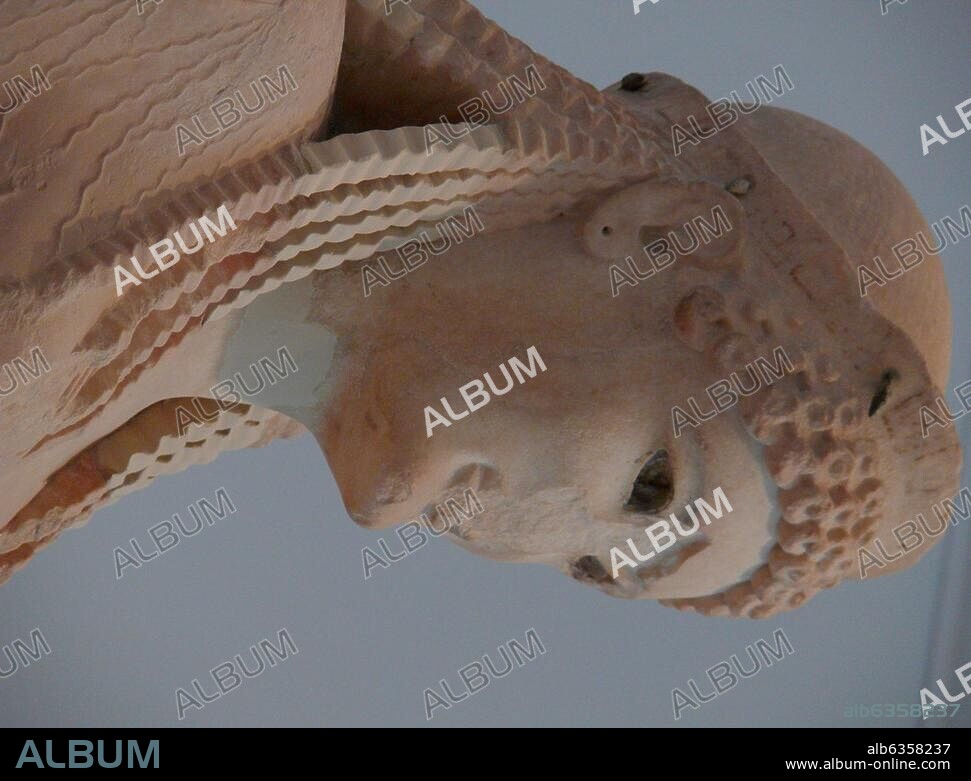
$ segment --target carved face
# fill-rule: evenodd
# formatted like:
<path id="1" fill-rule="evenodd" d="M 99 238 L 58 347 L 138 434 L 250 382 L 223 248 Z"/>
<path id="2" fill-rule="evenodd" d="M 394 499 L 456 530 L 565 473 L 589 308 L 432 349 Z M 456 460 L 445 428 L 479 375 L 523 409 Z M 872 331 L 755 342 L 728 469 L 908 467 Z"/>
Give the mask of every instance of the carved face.
<path id="1" fill-rule="evenodd" d="M 763 558 L 773 518 L 757 443 L 747 436 L 736 415 L 725 414 L 675 435 L 670 412 L 716 380 L 720 368 L 689 353 L 673 334 L 673 315 L 686 258 L 612 297 L 608 262 L 592 254 L 581 239 L 584 229 L 604 221 L 603 207 L 585 219 L 569 219 L 465 242 L 364 298 L 358 269 L 335 272 L 322 282 L 321 299 L 363 302 L 348 315 L 345 350 L 335 367 L 331 400 L 317 430 L 351 516 L 362 525 L 385 526 L 413 518 L 440 500 L 473 487 L 485 511 L 462 523 L 452 538 L 474 552 L 497 559 L 544 562 L 618 595 L 660 597 L 697 596 L 726 588 L 749 574 Z M 700 497 L 711 503 L 716 487 L 725 490 L 734 511 L 640 566 L 637 576 L 629 566 L 611 583 L 611 548 L 633 538 L 642 555 L 650 550 L 643 529 L 674 513 L 690 527 L 684 507 Z M 471 412 L 459 390 L 478 379 L 491 400 Z M 429 437 L 424 408 L 432 407 L 451 424 L 433 423 Z M 528 376 L 530 347 L 541 357 L 545 372 L 533 361 L 535 377 Z M 654 457 L 654 466 L 638 481 L 639 472 Z M 452 420 L 441 401 L 444 396 L 458 420 Z M 484 397 L 471 395 L 472 407 L 481 404 Z M 611 231 L 624 230 L 616 219 Z"/>
<path id="2" fill-rule="evenodd" d="M 714 139 L 682 178 L 647 177 L 547 223 L 476 237 L 363 297 L 359 267 L 324 275 L 318 292 L 342 341 L 315 429 L 355 521 L 381 527 L 417 517 L 444 498 L 474 488 L 484 509 L 451 536 L 473 552 L 499 559 L 546 563 L 614 595 L 657 598 L 705 613 L 760 616 L 801 605 L 812 593 L 857 575 L 856 552 L 947 493 L 955 478 L 954 442 L 942 442 L 923 459 L 915 409 L 930 399 L 948 359 L 914 323 L 903 287 L 887 299 L 861 303 L 850 276 L 851 258 L 890 246 L 903 226 L 921 224 L 916 210 L 898 210 L 901 224 L 888 231 L 881 215 L 851 234 L 833 219 L 833 204 L 847 198 L 814 181 L 806 162 L 783 156 L 767 143 L 762 154 L 720 151 Z M 812 122 L 766 111 L 768 134 L 779 121 L 792 133 L 833 134 L 832 150 L 848 164 L 873 168 L 887 192 L 903 193 L 899 184 L 856 146 Z M 500 364 L 528 363 L 532 346 L 546 367 L 483 404 L 477 385 L 506 387 Z M 733 510 L 670 544 L 665 528 L 694 530 L 688 507 L 702 500 L 715 507 L 719 488 Z M 694 242 L 684 227 L 703 217 L 711 224 L 719 207 L 732 229 Z M 780 347 L 787 357 L 774 363 L 778 377 L 752 371 L 778 357 Z M 940 267 L 927 265 L 924 287 L 939 285 Z M 910 564 L 930 546 L 897 559 L 886 571 Z M 731 185 L 741 173 L 755 181 L 755 190 Z M 664 236 L 671 253 L 643 251 Z M 637 563 L 616 569 L 615 548 Z M 941 310 L 933 331 L 947 332 L 947 308 Z M 803 182 L 800 202 L 788 185 Z M 886 480 L 906 470 L 907 481 Z"/>
<path id="3" fill-rule="evenodd" d="M 861 300 L 853 280 L 855 264 L 926 227 L 899 182 L 866 151 L 818 122 L 767 107 L 672 154 L 671 130 L 706 111 L 707 97 L 663 73 L 639 75 L 599 93 L 501 33 L 464 4 L 357 2 L 312 4 L 288 16 L 262 60 L 234 58 L 211 79 L 233 85 L 291 56 L 300 90 L 187 154 L 144 155 L 124 122 L 77 156 L 88 167 L 124 141 L 96 185 L 107 191 L 75 186 L 93 173 L 82 165 L 47 176 L 47 190 L 32 183 L 50 165 L 42 150 L 23 145 L 13 181 L 29 184 L 6 203 L 26 246 L 45 237 L 0 286 L 3 363 L 26 352 L 39 332 L 52 368 L 42 404 L 6 401 L 0 482 L 8 509 L 0 540 L 0 580 L 73 523 L 125 492 L 228 448 L 258 445 L 307 425 L 325 450 L 351 516 L 370 527 L 407 521 L 471 487 L 484 509 L 455 529 L 452 538 L 474 552 L 500 559 L 546 563 L 615 595 L 661 598 L 701 612 L 762 617 L 852 575 L 855 551 L 953 490 L 959 458 L 953 430 L 926 445 L 918 435 L 917 410 L 937 393 L 947 373 L 949 319 L 943 275 L 935 258 Z M 300 350 L 301 379 L 260 397 L 255 406 L 200 421 L 190 441 L 176 425 L 175 408 L 246 366 L 247 351 L 286 334 Z M 240 228 L 119 298 L 111 269 L 178 229 L 202 208 L 228 207 Z M 362 278 L 363 262 L 470 203 L 480 210 L 485 231 L 411 265 L 381 284 Z M 163 112 L 126 99 L 118 105 L 138 118 L 151 114 L 165 129 L 210 108 L 211 84 L 200 78 Z M 523 74 L 521 102 L 481 123 L 463 112 L 510 74 Z M 30 132 L 43 123 L 33 101 L 3 127 L 30 142 L 56 144 L 56 136 Z M 260 38 L 264 14 L 248 7 L 238 25 Z M 784 348 L 785 372 L 770 380 L 756 361 L 782 366 L 775 351 Z M 725 509 L 695 529 L 698 502 Z M 911 564 L 929 545 L 900 557 L 885 572 Z M 74 133 L 77 112 L 63 112 L 61 135 Z M 175 8 L 152 9 L 158 26 Z M 167 85 L 165 69 L 142 77 Z M 311 142 L 326 116 L 327 139 Z M 160 182 L 177 193 L 151 195 Z"/>

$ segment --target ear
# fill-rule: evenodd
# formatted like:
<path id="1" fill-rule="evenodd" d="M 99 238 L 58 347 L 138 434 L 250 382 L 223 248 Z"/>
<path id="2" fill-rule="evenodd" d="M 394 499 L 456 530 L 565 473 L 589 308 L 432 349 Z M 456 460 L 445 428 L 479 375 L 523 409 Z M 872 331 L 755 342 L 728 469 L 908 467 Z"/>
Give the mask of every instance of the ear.
<path id="1" fill-rule="evenodd" d="M 747 231 L 744 210 L 735 197 L 722 188 L 706 181 L 686 182 L 674 179 L 654 179 L 632 185 L 609 196 L 592 213 L 581 227 L 581 238 L 588 251 L 596 257 L 611 259 L 638 254 L 643 248 L 675 231 L 680 245 L 693 245 L 692 231 L 697 238 L 698 248 L 678 259 L 705 268 L 724 268 L 741 262 L 741 251 Z"/>

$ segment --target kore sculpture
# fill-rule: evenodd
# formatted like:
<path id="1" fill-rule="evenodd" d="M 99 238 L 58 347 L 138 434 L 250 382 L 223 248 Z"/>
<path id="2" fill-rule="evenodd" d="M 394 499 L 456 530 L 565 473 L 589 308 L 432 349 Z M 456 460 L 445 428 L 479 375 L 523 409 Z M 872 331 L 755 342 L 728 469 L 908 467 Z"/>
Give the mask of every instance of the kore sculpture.
<path id="1" fill-rule="evenodd" d="M 318 440 L 354 521 L 377 529 L 419 517 L 447 497 L 472 487 L 484 510 L 446 535 L 471 552 L 503 561 L 541 562 L 613 596 L 649 598 L 704 614 L 761 617 L 797 607 L 820 590 L 860 576 L 859 547 L 896 544 L 891 530 L 955 491 L 961 458 L 953 427 L 922 438 L 918 412 L 945 388 L 950 356 L 950 311 L 945 279 L 936 257 L 861 296 L 857 267 L 927 227 L 909 195 L 881 162 L 842 133 L 792 111 L 741 106 L 717 127 L 702 93 L 664 73 L 631 74 L 600 92 L 538 55 L 461 0 L 289 0 L 282 2 L 6 2 L 0 9 L 0 216 L 7 240 L 0 277 L 0 576 L 7 578 L 66 529 L 85 524 L 102 506 L 161 477 L 237 449 L 308 431 Z M 645 553 L 646 531 L 721 490 L 732 511 L 632 566 L 616 567 L 615 549 Z M 211 389 L 285 346 L 299 370 L 241 404 L 228 403 Z M 937 538 L 867 574 L 882 575 L 913 564 Z"/>

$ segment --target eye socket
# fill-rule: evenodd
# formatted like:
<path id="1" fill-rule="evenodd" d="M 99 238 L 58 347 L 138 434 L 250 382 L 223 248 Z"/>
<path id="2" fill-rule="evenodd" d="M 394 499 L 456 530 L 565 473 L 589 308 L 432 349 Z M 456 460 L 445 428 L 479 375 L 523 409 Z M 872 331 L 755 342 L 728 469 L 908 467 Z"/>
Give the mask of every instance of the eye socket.
<path id="1" fill-rule="evenodd" d="M 900 377 L 899 373 L 894 369 L 889 369 L 883 373 L 880 379 L 879 384 L 871 400 L 868 412 L 868 417 L 873 417 L 876 413 L 884 404 L 888 397 L 891 384 Z"/>
<path id="2" fill-rule="evenodd" d="M 641 469 L 634 482 L 630 496 L 623 509 L 636 512 L 656 513 L 661 511 L 669 505 L 673 497 L 674 490 L 672 468 L 667 450 L 659 450 L 651 456 Z"/>

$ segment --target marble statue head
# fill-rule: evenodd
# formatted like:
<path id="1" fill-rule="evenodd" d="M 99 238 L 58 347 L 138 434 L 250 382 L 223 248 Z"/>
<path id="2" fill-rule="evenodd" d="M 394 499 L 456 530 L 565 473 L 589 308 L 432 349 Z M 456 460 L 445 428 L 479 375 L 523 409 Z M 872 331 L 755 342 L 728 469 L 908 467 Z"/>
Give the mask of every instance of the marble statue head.
<path id="1" fill-rule="evenodd" d="M 61 532 L 127 492 L 222 452 L 308 431 L 320 444 L 353 521 L 377 529 L 416 519 L 439 526 L 449 497 L 478 504 L 443 535 L 474 553 L 498 560 L 547 564 L 612 596 L 649 598 L 704 614 L 761 617 L 797 607 L 823 587 L 912 565 L 936 539 L 868 571 L 861 568 L 860 549 L 897 546 L 893 530 L 954 491 L 961 457 L 953 429 L 922 436 L 919 414 L 945 387 L 950 356 L 950 311 L 942 267 L 933 252 L 898 279 L 861 289 L 859 267 L 928 227 L 905 189 L 879 160 L 844 134 L 807 117 L 769 105 L 712 104 L 699 91 L 664 73 L 630 74 L 600 92 L 542 57 L 461 2 L 332 0 L 272 12 L 254 4 L 212 23 L 219 36 L 156 56 L 157 69 L 138 90 L 99 64 L 104 106 L 74 104 L 67 72 L 50 71 L 51 90 L 5 117 L 0 132 L 22 145 L 4 164 L 15 188 L 0 210 L 22 229 L 3 274 L 0 357 L 6 364 L 41 344 L 50 372 L 0 399 L 5 525 L 0 528 L 0 573 L 8 574 Z M 212 390 L 283 345 L 299 370 L 240 403 Z M 222 112 L 212 112 L 213 85 L 258 85 L 285 62 L 298 89 L 265 93 L 265 106 L 248 111 L 226 90 Z M 178 245 L 120 290 L 117 268 L 136 258 L 158 260 L 158 242 L 177 233 L 197 248 Z M 179 36 L 167 4 L 143 18 L 118 19 L 118 25 L 150 25 L 154 39 Z M 208 243 L 190 228 L 222 207 L 231 217 Z M 125 60 L 90 45 L 70 73 L 87 79 L 86 62 Z M 40 35 L 40 22 L 26 22 L 15 35 L 25 43 Z M 248 40 L 265 38 L 259 59 L 240 55 Z M 90 135 L 82 127 L 96 112 L 105 131 Z M 47 136 L 33 132 L 52 115 L 60 117 Z M 177 410 L 195 409 L 187 431 Z M 193 46 L 213 49 L 209 65 Z"/>

